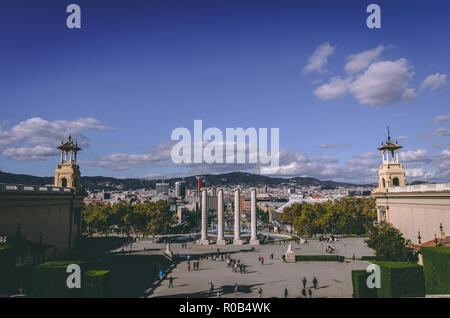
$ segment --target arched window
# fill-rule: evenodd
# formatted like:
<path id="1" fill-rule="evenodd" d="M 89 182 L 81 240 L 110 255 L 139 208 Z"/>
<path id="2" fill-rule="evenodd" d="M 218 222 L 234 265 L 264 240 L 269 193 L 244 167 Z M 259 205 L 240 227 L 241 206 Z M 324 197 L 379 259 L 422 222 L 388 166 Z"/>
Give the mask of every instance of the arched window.
<path id="1" fill-rule="evenodd" d="M 62 181 L 62 187 L 65 187 L 63 188 L 67 187 L 67 180 L 68 179 L 64 178 L 60 181 Z"/>
<path id="2" fill-rule="evenodd" d="M 398 178 L 394 178 L 393 181 L 393 186 L 399 186 L 399 179 Z"/>
<path id="3" fill-rule="evenodd" d="M 386 183 L 384 177 L 382 180 L 382 188 L 384 189 L 386 187 Z"/>

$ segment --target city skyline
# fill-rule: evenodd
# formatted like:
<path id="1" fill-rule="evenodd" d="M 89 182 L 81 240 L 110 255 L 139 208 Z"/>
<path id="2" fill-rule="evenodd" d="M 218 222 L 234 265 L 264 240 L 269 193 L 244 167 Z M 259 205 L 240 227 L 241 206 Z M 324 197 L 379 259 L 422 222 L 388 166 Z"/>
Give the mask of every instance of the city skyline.
<path id="1" fill-rule="evenodd" d="M 375 183 L 382 155 L 376 149 L 386 138 L 386 126 L 391 126 L 391 136 L 401 144 L 400 162 L 404 164 L 408 180 L 448 181 L 450 177 L 450 114 L 448 110 L 448 82 L 450 46 L 441 38 L 442 31 L 450 27 L 446 14 L 449 4 L 436 1 L 440 5 L 423 7 L 419 1 L 409 1 L 407 15 L 401 2 L 377 1 L 382 10 L 382 28 L 372 31 L 365 26 L 367 1 L 349 1 L 344 4 L 331 1 L 302 2 L 284 1 L 281 5 L 263 1 L 255 5 L 248 1 L 217 1 L 213 4 L 202 1 L 164 3 L 135 1 L 125 8 L 118 1 L 78 2 L 82 10 L 82 29 L 70 30 L 65 27 L 65 2 L 55 6 L 48 1 L 30 4 L 23 1 L 5 1 L 1 6 L 9 9 L 0 11 L 0 18 L 5 26 L 0 31 L 4 44 L 0 57 L 2 67 L 0 93 L 0 171 L 46 176 L 51 175 L 58 158 L 57 147 L 70 133 L 83 149 L 78 158 L 83 176 L 100 175 L 118 177 L 188 176 L 200 173 L 201 165 L 177 166 L 170 162 L 171 132 L 178 127 L 193 128 L 193 120 L 203 120 L 205 127 L 217 127 L 223 130 L 228 127 L 276 127 L 280 129 L 280 173 L 271 176 L 304 176 L 351 183 Z M 255 166 L 247 164 L 203 164 L 204 174 L 238 171 L 254 172 Z"/>

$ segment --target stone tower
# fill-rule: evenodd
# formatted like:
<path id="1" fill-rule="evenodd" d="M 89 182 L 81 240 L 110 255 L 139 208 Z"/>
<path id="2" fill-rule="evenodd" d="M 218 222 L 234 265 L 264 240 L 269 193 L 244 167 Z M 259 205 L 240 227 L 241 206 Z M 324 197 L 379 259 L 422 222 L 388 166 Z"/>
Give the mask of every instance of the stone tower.
<path id="1" fill-rule="evenodd" d="M 58 187 L 65 187 L 77 189 L 80 189 L 80 184 L 81 176 L 79 166 L 76 164 L 77 152 L 81 150 L 77 145 L 77 143 L 74 143 L 70 135 L 68 139 L 64 144 L 64 140 L 58 148 L 61 152 L 60 162 L 55 170 L 54 185 Z"/>
<path id="2" fill-rule="evenodd" d="M 386 142 L 381 145 L 378 149 L 382 152 L 382 165 L 381 165 L 378 173 L 379 177 L 379 184 L 377 192 L 388 192 L 389 187 L 400 186 L 406 186 L 406 173 L 402 166 L 399 162 L 399 149 L 403 148 L 399 144 L 398 146 L 398 142 L 394 143 L 391 139 L 389 130 L 388 126 L 388 136 Z"/>

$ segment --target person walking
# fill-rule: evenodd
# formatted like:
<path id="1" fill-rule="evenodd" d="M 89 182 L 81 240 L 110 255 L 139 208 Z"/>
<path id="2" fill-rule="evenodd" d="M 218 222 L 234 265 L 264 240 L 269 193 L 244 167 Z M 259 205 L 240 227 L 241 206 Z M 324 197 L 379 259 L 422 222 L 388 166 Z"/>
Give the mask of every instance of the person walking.
<path id="1" fill-rule="evenodd" d="M 159 272 L 159 278 L 161 281 L 163 276 L 163 272 L 161 269 Z"/>
<path id="2" fill-rule="evenodd" d="M 287 298 L 288 298 L 288 290 L 286 287 L 284 290 L 284 297 Z"/>
<path id="3" fill-rule="evenodd" d="M 318 283 L 318 281 L 316 277 L 313 278 L 313 283 L 314 289 L 317 289 Z"/>
<path id="4" fill-rule="evenodd" d="M 171 275 L 169 278 L 169 287 L 168 285 L 169 288 L 173 288 L 173 278 Z"/>
<path id="5" fill-rule="evenodd" d="M 212 282 L 208 283 L 210 284 L 210 296 L 213 296 L 214 292 L 214 286 Z"/>
<path id="6" fill-rule="evenodd" d="M 239 284 L 235 283 L 234 287 L 234 291 L 235 297 L 237 295 L 238 291 L 238 285 Z"/>
<path id="7" fill-rule="evenodd" d="M 306 290 L 304 287 L 302 290 L 302 298 L 306 298 Z"/>
<path id="8" fill-rule="evenodd" d="M 306 288 L 307 281 L 306 277 L 304 277 L 302 283 L 303 281 L 303 288 Z"/>
<path id="9" fill-rule="evenodd" d="M 312 298 L 312 291 L 310 287 L 308 290 L 309 297 Z"/>

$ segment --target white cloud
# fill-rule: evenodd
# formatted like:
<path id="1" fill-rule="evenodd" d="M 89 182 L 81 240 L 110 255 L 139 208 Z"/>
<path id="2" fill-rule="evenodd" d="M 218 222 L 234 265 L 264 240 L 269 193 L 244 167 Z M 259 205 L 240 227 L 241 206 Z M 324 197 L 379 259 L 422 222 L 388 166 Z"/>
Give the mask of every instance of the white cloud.
<path id="1" fill-rule="evenodd" d="M 403 100 L 408 101 L 415 98 L 416 95 L 413 89 L 409 88 L 409 83 L 414 73 L 410 64 L 406 59 L 402 58 L 395 61 L 382 61 L 373 63 L 365 72 L 357 77 L 355 81 L 351 84 L 350 91 L 361 104 L 382 106 L 389 105 Z"/>
<path id="2" fill-rule="evenodd" d="M 318 147 L 322 149 L 331 149 L 336 148 L 336 145 L 332 144 L 320 144 Z"/>
<path id="3" fill-rule="evenodd" d="M 365 70 L 374 60 L 378 58 L 385 48 L 383 45 L 381 45 L 371 50 L 367 50 L 357 54 L 353 54 L 347 57 L 348 61 L 344 68 L 347 73 L 356 73 Z"/>
<path id="4" fill-rule="evenodd" d="M 429 76 L 425 78 L 420 87 L 421 90 L 428 88 L 429 88 L 433 91 L 438 89 L 446 85 L 447 81 L 446 79 L 447 75 L 445 74 L 436 73 L 436 74 L 429 75 Z"/>
<path id="5" fill-rule="evenodd" d="M 345 95 L 350 89 L 351 79 L 347 78 L 348 79 L 343 79 L 338 76 L 331 78 L 330 82 L 319 87 L 314 90 L 314 94 L 319 98 L 323 100 L 330 100 L 339 98 Z"/>
<path id="6" fill-rule="evenodd" d="M 71 134 L 73 139 L 77 141 L 80 147 L 88 147 L 88 142 L 87 131 L 94 130 L 99 131 L 109 129 L 108 127 L 95 118 L 83 118 L 71 121 L 64 120 L 48 121 L 38 117 L 34 117 L 21 122 L 9 129 L 5 129 L 4 124 L 0 129 L 0 148 L 3 148 L 2 154 L 9 158 L 17 160 L 45 160 L 50 159 L 58 153 L 56 147 L 60 142 Z"/>
<path id="7" fill-rule="evenodd" d="M 46 160 L 54 158 L 58 155 L 59 151 L 55 147 L 45 146 L 36 146 L 32 147 L 28 146 L 13 148 L 7 148 L 1 153 L 5 156 L 11 159 L 16 160 Z"/>
<path id="8" fill-rule="evenodd" d="M 404 151 L 399 153 L 399 157 L 400 161 L 407 162 L 426 162 L 430 161 L 430 159 L 427 154 L 427 150 L 425 149 L 418 149 L 414 151 L 412 150 Z"/>
<path id="9" fill-rule="evenodd" d="M 34 117 L 21 122 L 8 130 L 0 130 L 0 146 L 5 146 L 22 142 L 35 145 L 57 145 L 63 138 L 67 138 L 71 134 L 73 138 L 78 141 L 79 145 L 83 147 L 88 145 L 88 139 L 85 132 L 89 130 L 106 130 L 108 127 L 95 118 L 83 118 L 71 121 L 64 120 L 48 121 L 38 117 Z"/>
<path id="10" fill-rule="evenodd" d="M 434 121 L 436 124 L 449 123 L 450 121 L 450 116 L 446 115 L 442 115 L 437 117 L 434 119 Z"/>
<path id="11" fill-rule="evenodd" d="M 450 130 L 449 130 L 445 128 L 439 128 L 436 130 L 436 134 L 440 136 L 450 136 Z"/>
<path id="12" fill-rule="evenodd" d="M 328 60 L 328 57 L 332 55 L 334 53 L 335 47 L 331 46 L 329 42 L 324 42 L 326 43 L 321 44 L 308 59 L 308 62 L 304 69 L 304 73 L 307 73 L 315 71 L 320 72 L 320 73 L 325 72 L 325 68 L 327 64 Z"/>
<path id="13" fill-rule="evenodd" d="M 364 154 L 358 154 L 353 156 L 353 158 L 360 159 L 376 159 L 381 158 L 381 155 L 378 153 L 372 152 L 368 152 Z"/>

